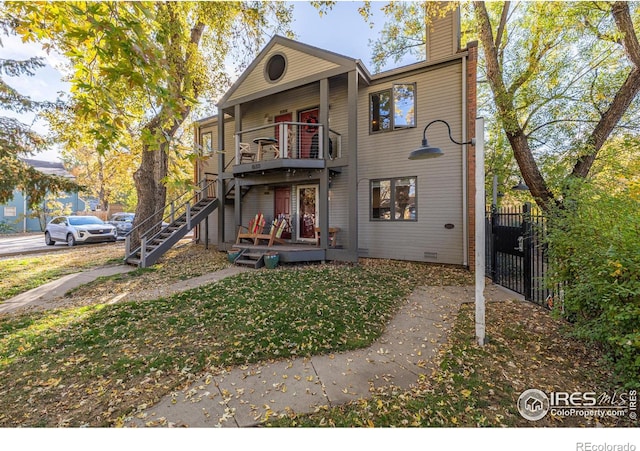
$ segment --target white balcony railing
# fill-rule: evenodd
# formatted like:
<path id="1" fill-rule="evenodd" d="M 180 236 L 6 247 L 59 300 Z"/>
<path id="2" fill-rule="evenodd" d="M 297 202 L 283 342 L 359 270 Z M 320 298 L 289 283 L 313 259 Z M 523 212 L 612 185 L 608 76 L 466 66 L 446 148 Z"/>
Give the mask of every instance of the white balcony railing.
<path id="1" fill-rule="evenodd" d="M 240 131 L 235 134 L 235 161 L 240 164 L 276 159 L 335 159 L 341 157 L 341 135 L 331 130 L 329 132 L 329 142 L 325 143 L 322 139 L 324 126 L 320 124 L 293 122 L 280 122 L 275 124 L 271 124 Z"/>

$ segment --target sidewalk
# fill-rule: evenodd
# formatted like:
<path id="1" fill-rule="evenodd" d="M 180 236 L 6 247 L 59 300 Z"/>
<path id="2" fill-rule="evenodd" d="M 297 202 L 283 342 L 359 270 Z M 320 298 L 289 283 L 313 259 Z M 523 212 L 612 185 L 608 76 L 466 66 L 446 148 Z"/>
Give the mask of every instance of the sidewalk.
<path id="1" fill-rule="evenodd" d="M 18 295 L 0 304 L 0 314 L 4 313 L 8 313 L 21 308 L 33 307 L 43 305 L 59 297 L 64 296 L 66 292 L 79 286 L 93 281 L 99 277 L 112 275 L 127 272 L 136 269 L 135 267 L 126 265 L 117 265 L 115 266 L 109 266 L 67 275 L 56 280 Z"/>
<path id="2" fill-rule="evenodd" d="M 393 385 L 401 389 L 408 389 L 423 375 L 430 375 L 433 370 L 433 359 L 446 338 L 461 304 L 474 301 L 474 287 L 449 286 L 445 287 L 423 287 L 416 289 L 404 303 L 381 338 L 369 348 L 345 353 L 275 361 L 238 367 L 217 375 L 207 374 L 183 390 L 166 395 L 158 404 L 137 413 L 125 420 L 125 427 L 248 427 L 257 425 L 271 416 L 293 411 L 298 414 L 309 413 L 370 396 L 377 387 Z M 490 284 L 485 291 L 486 301 L 514 299 L 512 294 Z"/>
<path id="3" fill-rule="evenodd" d="M 45 305 L 57 298 L 65 295 L 68 291 L 93 281 L 99 277 L 113 275 L 133 271 L 136 267 L 129 265 L 116 265 L 98 268 L 61 277 L 61 278 L 16 296 L 0 304 L 0 314 L 7 313 L 23 308 L 27 308 Z M 212 283 L 247 270 L 241 267 L 230 267 L 222 270 L 172 284 L 168 287 L 158 287 L 147 290 L 143 293 L 143 299 L 137 300 L 151 300 L 188 290 L 205 284 Z"/>

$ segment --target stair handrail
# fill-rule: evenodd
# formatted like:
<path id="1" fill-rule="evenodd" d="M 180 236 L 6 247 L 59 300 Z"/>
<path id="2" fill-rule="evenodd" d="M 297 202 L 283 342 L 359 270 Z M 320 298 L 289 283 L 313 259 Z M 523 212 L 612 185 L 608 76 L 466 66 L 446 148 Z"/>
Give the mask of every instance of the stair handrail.
<path id="1" fill-rule="evenodd" d="M 175 207 L 175 202 L 191 192 L 187 191 L 166 204 L 162 208 L 158 209 L 150 216 L 129 231 L 125 237 L 126 241 L 125 246 L 125 259 L 137 252 L 141 245 L 144 237 L 148 240 L 153 238 L 146 237 L 148 230 L 155 231 L 154 236 L 162 230 L 162 225 L 165 219 L 171 219 L 170 223 L 175 221 L 175 212 L 183 207 L 187 208 L 192 200 L 196 199 L 201 200 L 203 194 L 206 195 L 210 187 L 213 188 L 214 198 L 215 196 L 215 187 L 218 179 L 210 180 L 205 179 L 198 182 L 199 185 L 204 185 L 201 189 L 197 190 L 192 196 L 177 207 Z M 162 217 L 158 222 L 147 228 L 147 231 L 141 235 L 139 243 L 131 243 L 131 239 L 134 231 L 140 228 L 159 213 L 164 211 L 170 207 L 170 213 Z"/>

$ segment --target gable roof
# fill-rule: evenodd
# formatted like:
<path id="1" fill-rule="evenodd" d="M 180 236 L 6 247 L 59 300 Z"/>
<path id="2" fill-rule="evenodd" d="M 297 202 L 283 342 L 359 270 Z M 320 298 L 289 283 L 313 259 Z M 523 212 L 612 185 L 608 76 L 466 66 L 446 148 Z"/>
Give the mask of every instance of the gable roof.
<path id="1" fill-rule="evenodd" d="M 332 76 L 356 70 L 360 71 L 368 81 L 371 76 L 359 60 L 293 40 L 276 34 L 269 42 L 219 101 L 218 108 L 226 108 L 245 101 L 286 90 L 304 83 L 308 83 Z M 265 79 L 264 74 L 265 65 L 271 56 L 278 53 L 285 54 L 290 64 L 282 78 L 276 82 L 270 82 Z M 295 64 L 302 62 L 304 58 L 304 64 Z"/>
<path id="2" fill-rule="evenodd" d="M 52 175 L 64 177 L 69 178 L 75 178 L 72 174 L 67 171 L 64 166 L 62 162 L 53 162 L 40 160 L 30 159 L 23 159 L 21 160 L 38 171 L 48 175 Z"/>

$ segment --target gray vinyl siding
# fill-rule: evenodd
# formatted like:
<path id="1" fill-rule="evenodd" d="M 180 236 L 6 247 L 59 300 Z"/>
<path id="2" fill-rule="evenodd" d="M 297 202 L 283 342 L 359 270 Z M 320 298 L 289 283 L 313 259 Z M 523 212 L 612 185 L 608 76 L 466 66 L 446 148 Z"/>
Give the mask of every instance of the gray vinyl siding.
<path id="1" fill-rule="evenodd" d="M 204 173 L 218 174 L 218 156 L 215 152 L 219 150 L 218 141 L 218 128 L 217 121 L 212 121 L 201 126 L 199 139 L 202 143 L 202 135 L 209 132 L 212 132 L 212 153 L 209 155 L 205 155 L 201 164 L 200 177 L 204 179 Z M 234 155 L 234 122 L 227 120 L 225 123 L 225 150 L 227 151 L 226 158 L 227 164 Z"/>
<path id="2" fill-rule="evenodd" d="M 420 145 L 424 125 L 435 119 L 444 119 L 451 125 L 453 138 L 461 142 L 462 109 L 461 96 L 461 63 L 456 63 L 413 76 L 377 84 L 363 90 L 359 98 L 358 172 L 359 220 L 359 247 L 363 256 L 457 264 L 463 263 L 462 147 L 449 142 L 446 127 L 442 124 L 434 124 L 428 131 L 429 144 L 441 147 L 446 154 L 436 159 L 409 161 L 408 154 Z M 394 82 L 416 82 L 417 128 L 374 134 L 369 134 L 369 94 L 391 87 Z M 398 178 L 417 176 L 417 221 L 379 221 L 370 219 L 370 181 L 376 179 Z M 437 254 L 437 258 L 425 257 L 425 253 Z M 454 229 L 446 229 L 444 224 L 454 224 Z"/>
<path id="3" fill-rule="evenodd" d="M 448 14 L 447 16 L 433 20 L 432 24 L 428 27 L 427 42 L 427 61 L 435 61 L 447 57 L 453 54 L 457 51 L 458 41 L 458 23 L 456 14 Z"/>
<path id="4" fill-rule="evenodd" d="M 349 197 L 348 192 L 349 167 L 343 167 L 341 173 L 333 175 L 331 179 L 331 185 L 329 189 L 329 227 L 339 227 L 340 231 L 337 236 L 337 245 L 344 248 L 348 247 L 347 239 L 349 230 L 348 223 L 348 218 L 349 208 L 348 201 Z"/>
<path id="5" fill-rule="evenodd" d="M 237 231 L 234 225 L 234 213 L 233 206 L 225 205 L 225 241 L 235 240 L 236 232 Z M 216 245 L 218 242 L 218 217 L 219 211 L 217 208 L 209 217 L 209 243 Z M 204 232 L 205 222 L 203 221 L 200 225 L 200 238 L 203 243 L 205 239 Z"/>
<path id="6" fill-rule="evenodd" d="M 297 112 L 301 110 L 317 107 L 319 104 L 319 85 L 315 83 L 288 92 L 275 95 L 243 105 L 242 110 L 242 129 L 250 129 L 258 127 L 262 125 L 270 125 L 269 128 L 242 134 L 242 141 L 247 142 L 254 146 L 252 142 L 253 139 L 266 134 L 273 136 L 275 133 L 275 116 L 290 113 L 292 114 L 292 121 L 297 122 Z"/>
<path id="7" fill-rule="evenodd" d="M 346 79 L 340 78 L 330 82 L 329 93 L 329 128 L 341 135 L 341 139 L 342 145 L 341 149 L 342 157 L 347 158 L 349 149 L 347 145 L 349 136 L 348 129 L 348 113 L 347 90 L 347 84 Z M 331 139 L 336 139 L 332 134 Z M 338 145 L 334 142 L 334 146 Z"/>
<path id="8" fill-rule="evenodd" d="M 273 54 L 280 53 L 284 55 L 287 61 L 287 65 L 286 72 L 283 77 L 277 84 L 284 84 L 291 83 L 304 78 L 313 76 L 321 72 L 340 67 L 336 63 L 322 59 L 312 55 L 281 45 L 275 45 L 271 51 L 261 60 L 228 100 L 230 102 L 234 100 L 248 96 L 273 87 L 274 83 L 267 81 L 264 75 L 265 66 Z"/>

